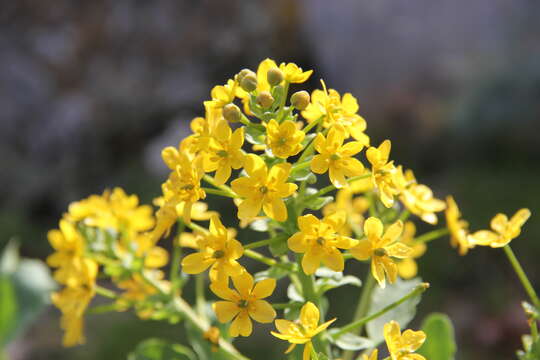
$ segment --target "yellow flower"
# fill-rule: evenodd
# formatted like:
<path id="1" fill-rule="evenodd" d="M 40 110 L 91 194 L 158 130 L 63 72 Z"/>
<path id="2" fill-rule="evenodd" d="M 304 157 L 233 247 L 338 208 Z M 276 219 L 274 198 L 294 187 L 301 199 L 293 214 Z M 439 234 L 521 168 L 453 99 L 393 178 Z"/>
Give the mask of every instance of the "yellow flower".
<path id="1" fill-rule="evenodd" d="M 204 174 L 204 170 L 202 166 L 202 159 L 199 157 L 193 160 L 185 154 L 181 152 L 178 156 L 178 163 L 169 176 L 168 180 L 162 185 L 163 196 L 165 203 L 164 208 L 169 207 L 167 215 L 165 218 L 170 224 L 171 213 L 176 211 L 175 207 L 183 201 L 184 205 L 182 217 L 185 223 L 189 224 L 191 221 L 191 209 L 193 204 L 199 200 L 205 198 L 206 194 L 200 186 L 201 179 Z M 174 207 L 172 212 L 170 207 Z M 160 219 L 158 215 L 158 225 Z"/>
<path id="2" fill-rule="evenodd" d="M 235 80 L 229 79 L 225 85 L 219 85 L 214 87 L 211 91 L 211 105 L 215 108 L 222 108 L 226 105 L 232 102 L 237 97 L 244 96 L 244 92 L 239 85 Z"/>
<path id="3" fill-rule="evenodd" d="M 459 247 L 459 255 L 465 255 L 469 249 L 473 247 L 468 238 L 469 236 L 467 228 L 468 228 L 468 223 L 464 220 L 460 219 L 461 215 L 460 211 L 453 197 L 451 196 L 447 196 L 447 208 L 445 212 L 447 226 L 449 230 L 450 234 L 450 242 L 453 248 Z"/>
<path id="4" fill-rule="evenodd" d="M 198 117 L 193 119 L 190 124 L 193 134 L 183 139 L 180 144 L 179 147 L 180 152 L 188 153 L 192 158 L 201 151 L 206 150 L 211 137 L 211 134 L 214 130 L 218 122 L 223 119 L 222 109 L 220 107 L 216 107 L 214 101 L 204 101 L 205 113 L 205 117 Z M 173 170 L 176 166 L 175 161 L 177 161 L 178 151 L 175 153 L 170 153 L 171 157 L 170 159 L 164 159 L 165 163 Z"/>
<path id="5" fill-rule="evenodd" d="M 261 323 L 269 323 L 273 321 L 276 316 L 276 312 L 270 304 L 263 299 L 271 295 L 275 289 L 276 283 L 275 279 L 265 279 L 260 281 L 254 286 L 253 278 L 249 273 L 245 272 L 240 275 L 231 277 L 236 291 L 229 288 L 227 283 L 212 283 L 209 288 L 219 297 L 226 301 L 216 301 L 212 306 L 216 314 L 218 320 L 222 323 L 226 323 L 233 320 L 229 329 L 229 335 L 235 337 L 240 336 L 249 336 L 252 332 L 252 324 L 250 318 Z"/>
<path id="6" fill-rule="evenodd" d="M 66 287 L 60 291 L 52 294 L 51 299 L 54 305 L 59 308 L 62 313 L 62 316 L 60 322 L 61 327 L 65 332 L 63 339 L 63 346 L 68 347 L 74 346 L 85 342 L 83 331 L 83 317 L 87 307 L 95 293 L 93 286 L 79 286 L 75 287 Z"/>
<path id="7" fill-rule="evenodd" d="M 364 196 L 353 198 L 355 191 L 354 192 L 352 183 L 350 187 L 341 189 L 336 193 L 335 201 L 326 205 L 322 210 L 323 215 L 326 216 L 339 211 L 345 211 L 347 215 L 347 220 L 343 227 L 337 232 L 340 234 L 346 236 L 351 236 L 353 227 L 358 232 L 365 221 L 363 214 L 369 209 L 369 202 Z"/>
<path id="8" fill-rule="evenodd" d="M 197 244 L 200 251 L 189 255 L 183 258 L 182 262 L 183 272 L 190 274 L 197 274 L 202 272 L 211 267 L 209 275 L 212 282 L 225 282 L 229 276 L 233 276 L 238 275 L 244 271 L 243 267 L 236 261 L 239 258 L 243 255 L 243 248 L 240 242 L 230 236 L 230 232 L 225 228 L 219 219 L 218 215 L 214 215 L 210 221 L 209 233 L 200 239 Z"/>
<path id="9" fill-rule="evenodd" d="M 231 169 L 238 169 L 243 166 L 245 156 L 241 149 L 244 142 L 244 127 L 239 127 L 233 133 L 226 120 L 220 120 L 217 125 L 207 149 L 204 154 L 203 160 L 204 172 L 216 171 L 215 176 L 215 180 L 218 185 L 224 184 L 229 178 L 231 174 Z"/>
<path id="10" fill-rule="evenodd" d="M 362 360 L 377 360 L 378 356 L 378 349 L 374 349 L 370 355 L 369 358 L 366 354 L 362 355 Z"/>
<path id="11" fill-rule="evenodd" d="M 512 240 L 520 235 L 523 224 L 527 221 L 531 214 L 529 209 L 524 208 L 517 211 L 510 220 L 505 214 L 498 213 L 491 221 L 490 227 L 494 231 L 486 230 L 480 230 L 469 236 L 469 241 L 474 245 L 490 246 L 493 248 L 503 247 L 511 242 Z"/>
<path id="12" fill-rule="evenodd" d="M 426 185 L 416 183 L 416 180 L 412 171 L 407 169 L 405 176 L 406 180 L 411 184 L 401 192 L 400 199 L 408 210 L 412 213 L 420 217 L 424 221 L 433 225 L 437 224 L 438 219 L 435 213 L 442 211 L 446 208 L 446 204 L 444 201 L 434 198 L 432 190 Z"/>
<path id="13" fill-rule="evenodd" d="M 402 335 L 398 322 L 392 320 L 384 326 L 384 337 L 392 360 L 426 360 L 423 356 L 414 353 L 417 349 L 421 347 L 427 337 L 423 331 L 419 331 L 405 330 Z"/>
<path id="14" fill-rule="evenodd" d="M 279 69 L 283 72 L 285 81 L 292 83 L 302 83 L 308 80 L 314 70 L 304 71 L 294 63 L 280 63 Z"/>
<path id="15" fill-rule="evenodd" d="M 242 220 L 249 220 L 256 217 L 262 208 L 264 212 L 268 217 L 281 222 L 287 220 L 287 210 L 283 198 L 290 196 L 296 191 L 298 185 L 291 183 L 286 183 L 292 165 L 288 163 L 281 163 L 273 166 L 269 171 L 263 159 L 258 156 L 253 154 L 247 155 L 244 168 L 249 176 L 236 179 L 231 183 L 232 190 L 240 196 L 245 198 L 238 206 L 238 217 Z"/>
<path id="16" fill-rule="evenodd" d="M 324 116 L 323 123 L 323 128 L 328 128 L 337 125 L 343 126 L 347 139 L 350 135 L 364 146 L 369 146 L 369 138 L 364 132 L 367 127 L 366 121 L 362 117 L 357 114 L 359 107 L 356 99 L 349 93 L 344 94 L 342 98 L 336 90 L 332 89 L 327 91 L 325 83 L 322 81 L 323 90 L 314 90 L 311 97 L 311 102 L 306 109 L 302 112 L 302 116 L 310 123 Z"/>
<path id="17" fill-rule="evenodd" d="M 418 270 L 418 266 L 415 259 L 421 257 L 425 252 L 427 247 L 424 242 L 415 242 L 414 239 L 416 231 L 416 228 L 413 222 L 409 221 L 404 224 L 404 229 L 400 241 L 404 244 L 408 246 L 412 249 L 409 258 L 404 259 L 397 263 L 399 276 L 405 279 L 413 278 L 417 274 Z"/>
<path id="18" fill-rule="evenodd" d="M 94 282 L 97 275 L 98 267 L 97 262 L 83 257 L 85 248 L 84 239 L 72 223 L 66 220 L 62 219 L 59 224 L 60 230 L 55 229 L 48 232 L 48 238 L 49 242 L 56 252 L 47 257 L 47 264 L 52 267 L 58 268 L 54 273 L 54 279 L 60 283 L 71 287 L 75 287 Z"/>
<path id="19" fill-rule="evenodd" d="M 311 354 L 312 344 L 311 339 L 324 330 L 336 320 L 335 318 L 319 325 L 320 312 L 312 302 L 307 302 L 301 309 L 300 315 L 298 323 L 282 319 L 275 320 L 275 326 L 279 332 L 271 332 L 272 335 L 280 339 L 288 341 L 291 344 L 285 353 L 289 353 L 294 349 L 297 344 L 306 344 L 303 353 L 303 360 L 307 360 L 311 359 Z"/>
<path id="20" fill-rule="evenodd" d="M 328 171 L 331 182 L 337 188 L 347 187 L 346 177 L 358 176 L 364 172 L 364 166 L 359 160 L 352 157 L 363 149 L 363 143 L 357 141 L 353 141 L 343 144 L 346 134 L 342 126 L 333 126 L 330 130 L 326 139 L 321 133 L 318 133 L 314 141 L 314 147 L 320 153 L 314 156 L 311 165 L 311 170 L 315 173 L 322 174 Z"/>
<path id="21" fill-rule="evenodd" d="M 302 131 L 298 130 L 296 125 L 293 121 L 288 120 L 278 125 L 277 120 L 271 119 L 267 125 L 267 131 L 266 144 L 272 151 L 275 156 L 286 159 L 287 157 L 297 155 L 302 149 L 302 142 L 306 134 Z"/>
<path id="22" fill-rule="evenodd" d="M 364 224 L 364 233 L 367 238 L 359 241 L 358 245 L 350 249 L 352 256 L 359 260 L 368 260 L 371 256 L 371 270 L 374 277 L 382 288 L 386 286 L 385 273 L 390 283 L 395 282 L 398 273 L 397 266 L 391 257 L 403 259 L 410 256 L 412 249 L 400 242 L 396 242 L 402 233 L 403 228 L 403 224 L 400 220 L 389 226 L 383 236 L 383 224 L 378 218 L 369 217 Z"/>
<path id="23" fill-rule="evenodd" d="M 338 249 L 349 249 L 357 244 L 357 241 L 351 238 L 339 235 L 338 232 L 344 225 L 346 220 L 346 211 L 340 211 L 327 216 L 320 220 L 313 215 L 309 214 L 298 218 L 298 224 L 300 231 L 296 233 L 288 239 L 288 245 L 291 250 L 298 253 L 304 253 L 302 260 L 302 267 L 305 274 L 313 274 L 322 262 L 326 266 L 335 271 L 343 271 L 344 267 L 344 261 L 343 256 Z"/>
<path id="24" fill-rule="evenodd" d="M 392 206 L 394 202 L 394 195 L 398 195 L 399 191 L 396 186 L 396 181 L 395 176 L 397 171 L 392 161 L 388 162 L 391 146 L 390 140 L 386 140 L 380 144 L 378 148 L 370 147 L 366 152 L 366 156 L 372 167 L 372 179 L 374 187 L 378 189 L 380 198 L 383 204 L 388 208 Z"/>

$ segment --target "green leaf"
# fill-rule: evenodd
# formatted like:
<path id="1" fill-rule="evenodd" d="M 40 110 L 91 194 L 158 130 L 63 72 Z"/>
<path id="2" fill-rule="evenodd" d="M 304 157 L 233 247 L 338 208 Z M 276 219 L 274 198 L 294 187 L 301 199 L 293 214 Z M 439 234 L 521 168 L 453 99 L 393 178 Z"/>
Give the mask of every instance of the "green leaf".
<path id="1" fill-rule="evenodd" d="M 316 291 L 319 296 L 330 290 L 342 286 L 347 285 L 351 285 L 355 286 L 360 287 L 362 283 L 360 279 L 354 276 L 350 275 L 344 276 L 342 272 L 336 272 L 324 267 L 320 267 L 314 274 L 320 278 L 316 280 Z"/>
<path id="2" fill-rule="evenodd" d="M 348 350 L 355 351 L 370 348 L 376 346 L 371 339 L 363 337 L 350 333 L 345 333 L 335 340 L 332 340 L 334 344 L 344 350 Z M 328 334 L 331 336 L 328 338 L 332 339 L 331 335 L 335 333 L 340 330 L 339 328 L 329 329 Z"/>
<path id="3" fill-rule="evenodd" d="M 17 303 L 15 291 L 8 277 L 6 276 L 0 276 L 0 350 L 12 338 L 16 325 Z"/>
<path id="4" fill-rule="evenodd" d="M 427 338 L 425 342 L 418 352 L 420 354 L 431 360 L 453 360 L 456 350 L 456 345 L 454 335 L 454 329 L 451 320 L 447 315 L 439 313 L 431 313 L 424 321 L 422 325 L 422 329 L 426 334 Z"/>
<path id="5" fill-rule="evenodd" d="M 392 320 L 396 321 L 400 324 L 401 328 L 405 328 L 408 323 L 414 318 L 416 311 L 416 307 L 420 300 L 420 296 L 415 296 L 377 318 L 369 322 L 366 327 L 369 338 L 373 340 L 376 345 L 384 340 L 383 333 L 383 329 L 384 325 Z M 377 286 L 373 292 L 368 314 L 372 314 L 397 301 L 412 291 L 418 285 L 422 282 L 419 278 L 408 280 L 402 280 L 398 278 L 394 284 L 387 284 L 385 290 Z"/>
<path id="6" fill-rule="evenodd" d="M 128 355 L 128 360 L 198 360 L 195 354 L 191 349 L 179 344 L 173 344 L 160 339 L 147 339 L 138 345 L 134 351 Z"/>
<path id="7" fill-rule="evenodd" d="M 247 141 L 252 144 L 262 145 L 265 144 L 265 131 L 264 127 L 255 125 L 251 126 L 246 126 L 245 131 L 245 136 Z"/>
<path id="8" fill-rule="evenodd" d="M 289 236 L 286 234 L 282 234 L 277 237 L 276 241 L 271 243 L 269 246 L 270 251 L 274 257 L 280 256 L 288 252 L 288 247 L 287 240 Z"/>
<path id="9" fill-rule="evenodd" d="M 254 275 L 254 280 L 257 282 L 263 280 L 263 279 L 272 278 L 277 280 L 282 278 L 288 275 L 289 271 L 280 267 L 274 266 L 272 267 L 271 267 L 266 270 L 258 272 Z"/>
<path id="10" fill-rule="evenodd" d="M 306 208 L 313 210 L 319 210 L 326 205 L 330 203 L 334 200 L 334 196 L 323 196 L 321 197 L 313 198 L 306 202 L 305 204 Z"/>
<path id="11" fill-rule="evenodd" d="M 293 181 L 297 182 L 307 180 L 310 176 L 312 173 L 309 167 L 297 170 L 291 173 L 289 178 L 288 181 Z"/>

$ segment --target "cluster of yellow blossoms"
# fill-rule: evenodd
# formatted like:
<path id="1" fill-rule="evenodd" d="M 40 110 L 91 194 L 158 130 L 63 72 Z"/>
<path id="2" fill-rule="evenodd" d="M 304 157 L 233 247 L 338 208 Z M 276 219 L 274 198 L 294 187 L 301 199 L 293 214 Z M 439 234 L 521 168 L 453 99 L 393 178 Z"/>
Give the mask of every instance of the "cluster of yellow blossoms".
<path id="1" fill-rule="evenodd" d="M 449 196 L 446 201 L 435 198 L 429 186 L 418 183 L 413 173 L 390 160 L 391 142 L 387 139 L 375 147 L 366 133 L 367 123 L 358 113 L 358 102 L 349 92 L 341 95 L 321 81 L 323 87 L 312 92 L 298 91 L 288 96 L 289 87 L 307 81 L 312 74 L 291 63 L 278 64 L 266 58 L 255 72 L 245 69 L 221 86 L 212 88 L 210 100 L 204 102 L 205 116 L 196 118 L 191 123 L 192 133 L 175 147 L 166 147 L 161 155 L 170 172 L 162 187 L 162 196 L 155 201 L 155 216 L 150 206 L 139 206 L 137 197 L 117 189 L 72 204 L 60 223 L 60 229 L 49 232 L 49 241 L 56 251 L 47 261 L 56 268 L 55 279 L 67 287 L 53 295 L 53 301 L 62 311 L 62 326 L 67 332 L 63 343 L 68 346 L 83 342 L 82 317 L 96 291 L 106 296 L 108 290 L 95 285 L 99 264 L 123 293 L 119 296 L 112 292 L 117 311 L 134 306 L 143 319 L 156 313 L 154 294 L 167 298 L 202 331 L 214 350 L 225 344 L 226 337 L 250 336 L 253 322 L 270 323 L 277 317 L 276 307 L 266 300 L 276 289 L 278 276 L 255 277 L 241 264 L 245 256 L 285 272 L 303 299 L 298 322 L 282 319 L 275 320 L 276 337 L 290 342 L 289 353 L 298 344 L 304 344 L 303 360 L 326 350 L 316 343 L 327 339 L 319 336 L 335 319 L 319 324 L 322 310 L 320 295 L 314 278 L 323 266 L 335 272 L 344 272 L 347 258 L 370 262 L 371 276 L 382 288 L 401 277 L 407 279 L 417 276 L 416 260 L 426 251 L 426 241 L 450 233 L 452 243 L 463 254 L 478 244 L 502 248 L 518 235 L 530 212 L 524 208 L 510 219 L 500 213 L 492 220 L 491 229 L 469 233 L 453 198 Z M 194 320 L 191 310 L 186 311 L 179 295 L 187 275 L 203 274 L 207 269 L 210 282 L 209 288 L 220 299 L 212 304 L 217 322 L 231 324 L 223 338 L 217 328 Z M 264 228 L 270 235 L 269 239 L 243 244 L 236 239 L 236 230 L 226 228 L 217 212 L 208 211 L 208 205 L 202 201 L 208 196 L 220 196 L 231 200 L 231 205 L 236 207 L 240 227 Z M 399 325 L 393 321 L 384 326 L 384 335 L 392 360 L 425 359 L 416 352 L 426 338 L 424 332 L 408 330 L 401 334 Z M 446 210 L 447 228 L 416 237 L 416 225 L 407 219 L 412 215 L 433 226 L 438 223 L 437 213 Z M 158 269 L 168 264 L 168 253 L 156 244 L 177 225 L 170 280 Z M 329 185 L 316 188 L 317 176 L 328 173 Z M 269 245 L 274 257 L 268 257 L 252 249 Z M 293 301 L 281 307 L 293 312 L 301 307 Z M 379 353 L 375 349 L 369 357 L 365 354 L 363 359 L 376 360 Z M 182 247 L 195 250 L 182 257 Z M 208 229 L 194 222 L 209 221 Z M 363 149 L 367 162 L 359 159 Z M 199 316 L 207 318 L 204 308 Z M 335 196 L 324 196 L 336 190 Z M 372 291 L 366 283 L 364 291 Z"/>

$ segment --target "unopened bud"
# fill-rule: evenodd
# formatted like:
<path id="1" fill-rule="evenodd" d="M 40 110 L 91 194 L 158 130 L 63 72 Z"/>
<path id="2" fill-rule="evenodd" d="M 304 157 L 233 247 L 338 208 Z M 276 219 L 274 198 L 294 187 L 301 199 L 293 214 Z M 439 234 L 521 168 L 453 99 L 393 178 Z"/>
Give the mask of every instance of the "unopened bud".
<path id="1" fill-rule="evenodd" d="M 299 110 L 303 110 L 309 105 L 310 101 L 310 96 L 308 92 L 306 91 L 299 91 L 292 94 L 292 95 L 290 99 L 292 106 Z"/>
<path id="2" fill-rule="evenodd" d="M 261 91 L 263 92 L 260 92 L 256 99 L 257 102 L 262 108 L 267 109 L 274 103 L 274 99 L 270 93 L 271 92 L 265 91 Z"/>
<path id="3" fill-rule="evenodd" d="M 228 121 L 232 123 L 233 122 L 239 122 L 241 118 L 242 114 L 240 109 L 235 104 L 231 103 L 229 103 L 223 107 L 223 117 Z"/>
<path id="4" fill-rule="evenodd" d="M 252 71 L 246 68 L 244 69 L 243 69 L 236 75 L 236 79 L 238 83 L 242 83 L 241 82 L 246 75 L 250 73 L 254 73 Z"/>
<path id="5" fill-rule="evenodd" d="M 272 68 L 268 70 L 267 75 L 267 80 L 270 85 L 273 86 L 279 85 L 283 80 L 284 78 L 283 72 L 277 68 Z"/>
<path id="6" fill-rule="evenodd" d="M 256 75 L 252 72 L 251 72 L 249 73 L 248 73 L 241 79 L 240 84 L 242 88 L 243 89 L 247 92 L 251 92 L 255 90 L 257 87 L 257 79 Z"/>

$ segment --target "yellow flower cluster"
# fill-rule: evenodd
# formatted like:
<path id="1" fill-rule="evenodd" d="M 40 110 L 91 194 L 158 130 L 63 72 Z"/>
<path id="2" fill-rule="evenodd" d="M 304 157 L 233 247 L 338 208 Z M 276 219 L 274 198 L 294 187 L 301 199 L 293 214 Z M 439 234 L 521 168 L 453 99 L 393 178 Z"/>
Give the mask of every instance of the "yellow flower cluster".
<path id="1" fill-rule="evenodd" d="M 324 283 L 324 273 L 345 272 L 348 258 L 369 263 L 366 292 L 377 283 L 382 288 L 400 278 L 409 279 L 419 272 L 416 260 L 427 251 L 426 242 L 447 234 L 462 255 L 478 244 L 501 248 L 518 236 L 530 213 L 527 209 L 520 210 L 510 219 L 500 213 L 491 221 L 491 229 L 470 233 L 453 198 L 449 196 L 445 201 L 436 198 L 429 187 L 418 182 L 412 170 L 406 170 L 390 158 L 391 143 L 388 139 L 374 147 L 366 133 L 367 121 L 358 114 L 359 102 L 349 93 L 341 94 L 321 81 L 322 88 L 309 93 L 303 90 L 288 94 L 290 84 L 303 84 L 313 74 L 292 63 L 279 64 L 267 58 L 259 64 L 256 72 L 245 69 L 211 90 L 210 99 L 204 102 L 205 116 L 191 120 L 192 133 L 175 146 L 166 147 L 160 154 L 170 173 L 161 188 L 161 196 L 154 201 L 155 214 L 150 206 L 140 206 L 135 195 L 128 196 L 119 188 L 71 204 L 58 229 L 49 232 L 49 241 L 56 252 L 48 258 L 49 265 L 56 268 L 55 279 L 67 287 L 53 295 L 53 301 L 62 311 L 61 325 L 66 331 L 64 344 L 70 346 L 83 341 L 82 318 L 95 292 L 114 298 L 115 311 L 134 307 L 141 318 L 168 317 L 167 309 L 173 308 L 200 330 L 200 337 L 210 343 L 213 351 L 234 349 L 220 334 L 217 323 L 230 323 L 227 334 L 232 337 L 252 335 L 254 322 L 271 323 L 277 316 L 276 309 L 287 309 L 288 319 L 275 320 L 276 331 L 271 334 L 290 343 L 287 354 L 298 344 L 304 344 L 303 359 L 307 360 L 319 351 L 326 351 L 329 336 L 320 336 L 336 319 L 324 321 L 323 295 L 330 285 Z M 415 352 L 427 338 L 423 332 L 407 330 L 402 334 L 398 323 L 392 321 L 384 326 L 384 336 L 392 360 L 425 359 Z M 243 243 L 238 240 L 236 230 L 225 226 L 220 215 L 202 201 L 208 197 L 220 196 L 230 200 L 240 226 L 269 233 L 270 238 Z M 277 278 L 290 277 L 292 289 L 300 293 L 285 304 L 272 304 L 268 301 L 277 287 Z M 187 309 L 180 295 L 189 275 L 196 275 L 197 311 Z M 413 216 L 430 225 L 436 225 L 441 211 L 445 211 L 447 227 L 417 236 L 415 224 L 408 217 Z M 160 269 L 168 263 L 169 253 L 156 243 L 169 233 L 176 224 L 169 280 Z M 122 292 L 119 296 L 96 285 L 99 264 Z M 204 304 L 206 270 L 210 281 L 209 288 L 219 299 L 211 305 L 216 317 L 209 321 Z M 244 256 L 269 266 L 265 272 L 252 275 L 244 265 Z M 270 248 L 272 258 L 254 250 L 266 246 Z M 293 323 L 290 314 L 299 309 L 299 320 Z M 373 360 L 379 355 L 375 349 L 368 359 Z M 198 225 L 202 221 L 209 221 L 208 227 Z"/>

